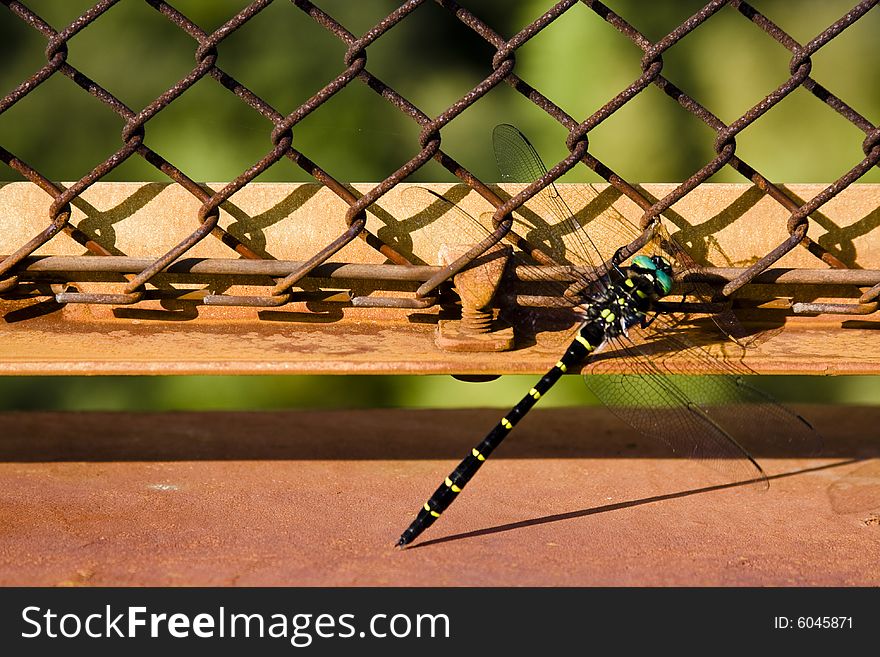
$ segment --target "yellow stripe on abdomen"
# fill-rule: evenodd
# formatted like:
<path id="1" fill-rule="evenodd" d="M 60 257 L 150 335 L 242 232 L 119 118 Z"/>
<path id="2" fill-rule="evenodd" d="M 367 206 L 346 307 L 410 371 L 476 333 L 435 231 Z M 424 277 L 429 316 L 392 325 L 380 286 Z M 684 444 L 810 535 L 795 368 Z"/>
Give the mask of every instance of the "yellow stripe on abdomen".
<path id="1" fill-rule="evenodd" d="M 584 346 L 588 352 L 593 350 L 594 348 L 587 339 L 580 335 L 579 335 L 574 339 Z"/>

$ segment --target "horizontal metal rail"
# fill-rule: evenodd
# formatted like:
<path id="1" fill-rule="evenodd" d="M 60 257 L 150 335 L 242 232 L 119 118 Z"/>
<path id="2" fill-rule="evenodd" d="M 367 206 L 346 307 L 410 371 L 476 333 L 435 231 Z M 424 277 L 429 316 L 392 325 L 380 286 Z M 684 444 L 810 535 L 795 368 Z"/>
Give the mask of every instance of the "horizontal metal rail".
<path id="1" fill-rule="evenodd" d="M 51 302 L 9 312 L 8 302 L 0 302 L 7 318 L 0 336 L 0 375 L 329 374 L 451 374 L 455 375 L 542 374 L 557 361 L 571 332 L 550 330 L 538 333 L 507 352 L 448 352 L 435 346 L 439 318 L 434 311 L 397 310 L 399 320 L 376 320 L 376 313 L 386 314 L 388 309 L 358 308 L 334 310 L 338 305 L 305 301 L 291 303 L 286 310 L 260 309 L 258 319 L 247 320 L 226 307 L 202 307 L 197 318 L 181 300 L 145 301 L 139 307 L 112 309 L 78 305 L 59 308 Z M 830 321 L 824 316 L 743 322 L 746 329 L 768 330 L 769 339 L 747 350 L 724 338 L 711 322 L 696 318 L 680 327 L 694 343 L 711 355 L 713 361 L 744 374 L 880 374 L 880 336 L 872 322 L 858 318 Z M 713 368 L 697 373 L 687 354 L 659 352 L 654 357 L 671 371 L 690 374 L 719 372 Z M 603 372 L 616 361 L 610 357 Z"/>
<path id="2" fill-rule="evenodd" d="M 141 270 L 151 260 L 121 256 L 111 256 L 100 258 L 68 256 L 30 256 L 23 260 L 17 272 L 22 281 L 31 280 L 31 275 L 50 274 L 61 280 L 76 282 L 78 275 L 90 273 L 134 273 Z M 225 259 L 221 258 L 182 258 L 159 272 L 176 275 L 183 278 L 187 275 L 216 276 L 280 276 L 302 265 L 302 261 Z M 340 263 L 328 262 L 313 269 L 307 279 L 323 279 L 425 282 L 443 268 L 436 266 Z M 770 268 L 753 278 L 751 284 L 810 285 L 843 285 L 870 286 L 880 282 L 880 270 L 852 269 L 800 269 Z M 573 271 L 585 275 L 591 271 L 585 267 L 513 266 L 510 273 L 515 280 L 523 282 L 560 281 L 574 281 Z M 736 268 L 705 267 L 697 273 L 689 273 L 681 277 L 681 282 L 697 281 L 717 284 L 734 280 L 744 270 Z"/>
<path id="3" fill-rule="evenodd" d="M 854 1 L 801 41 L 743 0 L 710 0 L 659 38 L 649 39 L 636 11 L 631 23 L 599 0 L 561 0 L 504 36 L 471 9 L 453 0 L 435 0 L 448 19 L 489 45 L 481 80 L 431 117 L 367 66 L 370 49 L 392 29 L 404 31 L 428 0 L 406 0 L 359 36 L 310 0 L 293 0 L 287 7 L 341 46 L 343 55 L 322 87 L 296 107 L 279 110 L 219 65 L 226 40 L 273 4 L 272 0 L 253 0 L 215 28 L 205 29 L 166 0 L 147 0 L 159 20 L 191 46 L 196 64 L 142 107 L 130 107 L 105 83 L 89 76 L 87 58 L 73 57 L 80 36 L 120 2 L 102 0 L 66 25 L 51 25 L 23 0 L 0 0 L 3 17 L 45 44 L 45 60 L 0 97 L 0 121 L 52 78 L 67 78 L 83 99 L 114 113 L 123 122 L 117 149 L 77 179 L 63 185 L 47 176 L 43 167 L 0 145 L 0 161 L 21 181 L 0 187 L 0 369 L 9 373 L 77 370 L 114 371 L 373 371 L 404 363 L 418 371 L 538 371 L 547 364 L 541 345 L 519 346 L 517 359 L 488 354 L 426 358 L 422 343 L 442 316 L 450 314 L 467 275 L 508 242 L 540 269 L 514 268 L 515 284 L 501 280 L 492 304 L 559 305 L 534 282 L 569 280 L 581 227 L 603 246 L 599 271 L 613 253 L 633 254 L 662 223 L 699 265 L 719 267 L 698 272 L 714 289 L 714 306 L 744 308 L 747 319 L 783 330 L 744 360 L 765 371 L 874 371 L 880 287 L 879 187 L 857 183 L 880 162 L 880 126 L 864 109 L 854 107 L 813 76 L 813 62 L 831 42 L 845 43 L 852 26 L 876 20 L 878 0 Z M 491 186 L 456 160 L 442 141 L 446 128 L 493 90 L 506 85 L 557 124 L 566 153 L 528 184 Z M 579 11 L 630 42 L 640 59 L 625 82 L 588 116 L 571 116 L 537 87 L 544 80 L 525 81 L 516 52 L 552 25 Z M 361 185 L 346 184 L 302 150 L 293 133 L 345 88 L 363 84 L 419 130 L 405 162 L 381 180 Z M 266 120 L 267 150 L 224 183 L 202 184 L 159 152 L 149 130 L 151 122 L 203 80 Z M 780 50 L 779 84 L 732 120 L 724 120 L 666 76 L 663 57 L 695 31 L 710 38 L 721 14 L 740 22 L 753 40 Z M 689 177 L 671 184 L 635 184 L 614 171 L 615 154 L 590 143 L 593 132 L 651 88 L 659 89 L 679 111 L 709 127 L 712 153 Z M 754 166 L 736 140 L 795 92 L 853 127 L 853 157 L 821 185 L 786 185 Z M 407 179 L 433 160 L 460 181 L 457 185 L 427 185 L 451 202 L 406 200 Z M 130 158 L 140 158 L 168 180 L 168 184 L 104 182 Z M 255 179 L 284 158 L 315 180 L 310 185 L 261 185 Z M 573 210 L 576 227 L 554 225 L 542 212 L 541 196 L 555 184 Z M 582 164 L 608 184 L 561 186 L 560 178 Z M 612 214 L 625 218 L 634 229 L 630 234 L 600 234 Z M 718 186 L 706 182 L 726 167 L 743 177 L 743 185 Z M 450 206 L 456 204 L 483 226 L 475 233 L 463 228 Z M 44 128 L 52 139 L 69 128 L 53 124 Z M 216 339 L 222 332 L 245 342 Z"/>
<path id="4" fill-rule="evenodd" d="M 18 271 L 20 298 L 45 295 L 45 291 L 27 286 L 27 282 L 53 281 L 67 283 L 97 280 L 91 274 L 99 275 L 136 273 L 149 264 L 150 260 L 120 256 L 109 256 L 101 258 L 66 256 L 29 256 L 20 263 Z M 176 261 L 157 274 L 157 281 L 167 274 L 176 282 L 197 282 L 208 277 L 279 277 L 303 265 L 301 261 L 188 258 Z M 391 283 L 424 283 L 443 270 L 438 266 L 338 263 L 327 262 L 314 268 L 302 281 L 325 280 L 339 282 L 368 281 L 379 290 Z M 750 284 L 776 286 L 856 286 L 869 287 L 880 283 L 880 270 L 824 269 L 794 269 L 770 268 L 754 277 Z M 376 307 L 427 308 L 439 301 L 434 297 L 417 306 L 401 299 L 381 298 L 371 303 L 368 297 L 357 297 L 353 290 L 344 294 L 337 292 L 293 292 L 288 297 L 286 303 L 308 300 Z M 573 273 L 589 276 L 590 270 L 580 267 L 536 266 L 512 266 L 507 275 L 514 282 L 572 282 L 577 280 Z M 793 311 L 799 314 L 871 314 L 877 310 L 877 304 L 826 303 L 793 303 Z M 707 267 L 696 273 L 690 273 L 680 278 L 679 283 L 700 282 L 715 286 L 719 290 L 742 274 L 743 269 Z M 560 300 L 552 297 L 528 295 L 509 287 L 499 291 L 499 298 L 530 307 L 557 307 Z M 174 299 L 205 303 L 207 292 L 166 288 L 146 291 L 141 300 Z M 54 298 L 63 303 L 64 293 L 57 293 Z M 246 300 L 234 305 L 246 305 Z"/>
<path id="5" fill-rule="evenodd" d="M 485 200 L 459 185 L 428 185 L 473 217 L 464 228 L 461 215 L 429 203 L 430 195 L 413 195 L 411 186 L 400 185 L 369 212 L 368 227 L 396 245 L 416 265 L 395 264 L 360 239 L 340 251 L 341 260 L 317 264 L 272 308 L 268 289 L 310 260 L 344 212 L 327 189 L 316 185 L 280 184 L 248 185 L 222 210 L 221 225 L 266 242 L 260 258 L 230 258 L 220 242 L 203 242 L 158 271 L 133 305 L 123 296 L 121 305 L 63 303 L 68 294 L 112 296 L 112 289 L 154 263 L 156 255 L 190 229 L 197 209 L 178 186 L 149 183 L 98 183 L 73 208 L 73 225 L 95 237 L 111 234 L 103 228 L 112 225 L 114 239 L 107 255 L 87 254 L 78 239 L 55 239 L 17 262 L 15 287 L 0 295 L 0 372 L 10 374 L 109 373 L 450 373 L 475 375 L 542 372 L 558 355 L 572 327 L 551 322 L 532 338 L 521 332 L 544 316 L 541 306 L 559 307 L 561 299 L 546 296 L 542 281 L 571 281 L 590 272 L 587 267 L 509 264 L 492 302 L 496 308 L 529 307 L 542 314 L 515 326 L 515 355 L 489 352 L 455 353 L 438 348 L 433 341 L 441 319 L 456 316 L 459 281 L 437 290 L 440 295 L 419 299 L 415 290 L 443 270 L 437 250 L 445 244 L 469 245 L 492 228 Z M 692 338 L 723 360 L 749 372 L 802 373 L 867 373 L 880 371 L 880 334 L 873 327 L 874 304 L 858 303 L 861 292 L 880 282 L 880 248 L 869 220 L 880 205 L 880 186 L 852 185 L 825 211 L 815 234 L 852 265 L 846 268 L 820 268 L 806 249 L 793 252 L 738 290 L 731 300 L 745 323 L 758 331 L 768 329 L 772 338 L 745 352 L 724 340 L 711 323 L 693 321 L 688 327 Z M 709 283 L 716 292 L 738 276 L 785 231 L 778 207 L 748 185 L 702 185 L 689 194 L 689 203 L 670 209 L 665 220 L 668 231 L 705 265 L 680 279 L 681 290 L 695 282 Z M 637 221 L 640 209 L 599 185 L 560 185 L 559 189 L 584 227 L 601 243 L 614 244 L 615 235 L 605 235 L 610 212 Z M 45 217 L 48 199 L 27 182 L 0 186 L 0 252 L 8 252 Z M 524 222 L 542 220 L 541 205 L 526 204 L 517 214 L 517 229 L 540 245 L 549 238 L 559 250 L 579 247 L 574 236 L 544 224 L 542 233 L 531 233 Z M 820 185 L 791 185 L 785 189 L 794 196 L 810 196 Z M 645 193 L 661 197 L 672 185 L 644 185 Z M 675 304 L 674 310 L 706 312 L 716 308 Z M 523 186 L 497 186 L 501 195 L 514 196 Z M 283 202 L 292 196 L 308 200 L 293 206 Z M 211 304 L 212 295 L 238 305 Z M 676 354 L 666 354 L 671 368 L 675 369 Z"/>

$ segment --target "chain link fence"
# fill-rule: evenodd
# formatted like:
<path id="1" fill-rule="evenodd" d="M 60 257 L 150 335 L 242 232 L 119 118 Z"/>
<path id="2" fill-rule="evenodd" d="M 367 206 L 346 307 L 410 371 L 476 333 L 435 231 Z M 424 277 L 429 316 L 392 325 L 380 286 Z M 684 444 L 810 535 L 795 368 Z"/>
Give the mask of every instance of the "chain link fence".
<path id="1" fill-rule="evenodd" d="M 843 270 L 834 282 L 861 286 L 858 303 L 810 304 L 808 311 L 865 314 L 877 311 L 880 281 L 853 270 L 808 235 L 808 218 L 880 163 L 880 130 L 868 117 L 811 76 L 813 56 L 872 12 L 878 0 L 863 0 L 803 44 L 751 4 L 735 0 L 713 0 L 658 40 L 653 40 L 602 2 L 566 0 L 558 3 L 508 38 L 479 17 L 480 6 L 466 7 L 450 0 L 436 0 L 438 5 L 492 47 L 491 73 L 442 111 L 432 117 L 368 69 L 369 48 L 393 29 L 407 30 L 407 22 L 427 1 L 408 0 L 359 36 L 314 3 L 304 0 L 289 2 L 346 48 L 336 77 L 291 112 L 279 110 L 220 66 L 217 59 L 226 39 L 270 6 L 274 0 L 254 0 L 214 31 L 206 31 L 168 1 L 143 0 L 192 41 L 196 63 L 189 72 L 144 107 L 132 108 L 69 61 L 78 35 L 96 23 L 121 0 L 102 0 L 60 30 L 47 23 L 23 1 L 0 0 L 6 9 L 2 21 L 20 21 L 46 39 L 46 63 L 0 99 L 0 117 L 55 76 L 64 76 L 124 121 L 119 148 L 72 184 L 62 187 L 0 144 L 0 160 L 52 198 L 44 229 L 0 259 L 0 295 L 12 298 L 34 293 L 33 272 L 95 271 L 125 276 L 125 282 L 113 293 L 83 292 L 63 286 L 53 292 L 57 303 L 129 305 L 149 298 L 154 277 L 170 268 L 227 276 L 271 276 L 272 285 L 264 295 L 206 294 L 200 301 L 208 305 L 276 307 L 289 303 L 305 278 L 327 275 L 322 269 L 349 243 L 361 238 L 394 265 L 411 267 L 411 258 L 367 229 L 367 214 L 372 206 L 433 159 L 494 207 L 492 234 L 449 265 L 408 269 L 420 285 L 411 298 L 354 297 L 353 304 L 424 308 L 435 305 L 437 287 L 502 239 L 511 240 L 540 259 L 540 251 L 512 231 L 512 213 L 581 162 L 640 208 L 643 240 L 661 215 L 727 166 L 780 205 L 788 216 L 787 238 L 750 265 L 730 275 L 720 291 L 726 297 L 753 281 L 791 250 L 803 247 L 816 258 L 817 267 Z M 443 148 L 443 130 L 500 84 L 509 86 L 565 128 L 567 156 L 548 167 L 547 173 L 511 197 L 505 199 Z M 271 149 L 220 189 L 208 189 L 149 145 L 148 125 L 202 80 L 211 80 L 271 123 Z M 72 202 L 131 158 L 141 158 L 200 203 L 193 232 L 169 250 L 150 259 L 122 258 L 98 237 L 83 233 L 71 222 Z M 641 51 L 641 67 L 632 81 L 587 117 L 573 117 L 540 90 L 541 79 L 526 81 L 517 74 L 516 51 L 571 12 L 591 12 Z M 790 53 L 786 80 L 735 119 L 727 123 L 664 75 L 664 55 L 694 31 L 713 31 L 713 19 L 722 12 L 737 12 L 762 38 L 773 40 Z M 802 89 L 861 132 L 863 158 L 808 200 L 799 200 L 737 152 L 737 138 L 793 93 Z M 649 198 L 637 184 L 622 177 L 590 147 L 591 133 L 653 86 L 714 132 L 714 157 L 660 198 Z M 266 250 L 256 249 L 220 226 L 220 210 L 237 193 L 270 167 L 285 157 L 345 203 L 345 215 L 328 219 L 339 225 L 336 236 L 301 262 L 267 262 Z M 350 85 L 365 85 L 420 129 L 411 159 L 362 194 L 316 163 L 322 154 L 302 152 L 295 137 L 297 126 Z M 40 247 L 59 239 L 74 239 L 91 253 L 52 263 L 33 255 Z M 181 264 L 195 244 L 213 238 L 230 248 L 230 259 L 197 259 Z M 395 275 L 369 268 L 359 275 Z M 156 230 L 161 230 L 162 217 L 156 217 Z"/>

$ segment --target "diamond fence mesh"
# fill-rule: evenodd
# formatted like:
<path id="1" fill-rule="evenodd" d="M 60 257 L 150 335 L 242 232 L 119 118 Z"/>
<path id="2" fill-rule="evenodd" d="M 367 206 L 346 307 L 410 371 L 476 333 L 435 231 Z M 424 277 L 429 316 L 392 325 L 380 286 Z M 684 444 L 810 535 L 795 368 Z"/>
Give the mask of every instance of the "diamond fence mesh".
<path id="1" fill-rule="evenodd" d="M 271 6 L 273 0 L 252 1 L 214 30 L 205 30 L 172 3 L 155 0 L 142 1 L 192 42 L 196 65 L 142 108 L 132 108 L 71 61 L 79 35 L 95 26 L 120 0 L 102 0 L 64 27 L 50 26 L 26 2 L 0 0 L 7 10 L 0 21 L 19 21 L 46 40 L 46 62 L 0 99 L 0 117 L 54 78 L 64 77 L 124 121 L 117 150 L 71 184 L 62 186 L 0 144 L 0 160 L 52 199 L 44 228 L 0 259 L 0 295 L 12 297 L 33 293 L 28 272 L 37 267 L 36 251 L 53 240 L 75 240 L 91 253 L 63 262 L 62 270 L 125 272 L 125 283 L 114 293 L 83 292 L 67 287 L 54 289 L 56 302 L 127 305 L 150 298 L 153 278 L 180 262 L 202 240 L 219 240 L 231 250 L 221 272 L 228 276 L 270 275 L 274 282 L 265 295 L 206 294 L 203 304 L 274 307 L 289 303 L 305 278 L 316 275 L 346 245 L 360 237 L 394 265 L 409 266 L 411 258 L 367 229 L 367 212 L 390 191 L 434 160 L 495 208 L 492 234 L 450 265 L 420 272 L 418 291 L 410 299 L 360 301 L 421 309 L 435 304 L 437 287 L 505 237 L 528 247 L 528 242 L 512 234 L 512 214 L 545 188 L 581 163 L 642 209 L 640 224 L 645 236 L 662 214 L 724 168 L 732 170 L 782 207 L 788 216 L 786 239 L 728 279 L 720 293 L 728 297 L 798 247 L 814 255 L 817 267 L 843 270 L 835 280 L 861 287 L 857 304 L 812 304 L 810 311 L 867 314 L 877 310 L 880 279 L 867 279 L 808 235 L 808 219 L 880 163 L 880 130 L 866 113 L 876 108 L 856 108 L 811 75 L 814 55 L 837 40 L 846 39 L 846 30 L 876 13 L 877 0 L 860 1 L 804 43 L 797 40 L 752 4 L 733 0 L 715 0 L 704 5 L 660 39 L 649 39 L 639 28 L 639 20 L 626 20 L 603 2 L 568 0 L 556 3 L 512 35 L 502 34 L 481 18 L 480 2 L 466 7 L 450 0 L 435 3 L 489 46 L 488 75 L 438 114 L 429 114 L 368 68 L 369 49 L 392 31 L 403 31 L 428 0 L 406 1 L 359 36 L 319 6 L 306 0 L 274 0 L 306 15 L 345 49 L 337 71 L 319 91 L 295 108 L 276 108 L 220 65 L 219 54 L 228 38 Z M 550 165 L 544 175 L 508 199 L 468 169 L 443 144 L 444 130 L 501 84 L 508 86 L 561 125 L 568 155 Z M 130 158 L 140 158 L 199 202 L 194 231 L 172 248 L 149 259 L 119 263 L 119 251 L 94 234 L 86 234 L 71 222 L 72 204 L 92 186 L 108 178 Z M 347 209 L 342 216 L 320 219 L 335 222 L 337 234 L 303 262 L 261 269 L 249 261 L 266 261 L 271 245 L 259 250 L 220 226 L 220 211 L 236 193 L 284 158 L 341 199 Z M 572 116 L 541 91 L 542 79 L 524 80 L 517 72 L 517 50 L 573 12 L 586 12 L 626 39 L 641 53 L 640 66 L 626 85 L 588 116 Z M 737 138 L 797 91 L 803 91 L 861 132 L 862 157 L 808 200 L 796 198 L 737 149 Z M 233 179 L 216 189 L 205 186 L 156 150 L 149 140 L 149 125 L 205 79 L 268 121 L 271 147 Z M 733 120 L 723 121 L 693 95 L 664 76 L 664 56 L 692 33 L 711 34 L 718 15 L 734 13 L 753 27 L 756 39 L 771 40 L 789 53 L 785 80 Z M 658 199 L 614 171 L 614 155 L 601 154 L 589 142 L 594 131 L 653 87 L 711 130 L 714 157 Z M 335 173 L 320 166 L 322 152 L 304 152 L 296 141 L 297 126 L 313 114 L 318 115 L 344 88 L 363 84 L 419 130 L 408 161 L 363 193 L 356 192 Z M 289 45 L 290 58 L 309 58 L 292 34 Z M 43 128 L 50 137 L 75 127 L 49 124 Z M 574 75 L 571 84 L 590 84 Z M 200 262 L 205 271 L 213 271 L 211 263 Z M 223 140 L 225 128 L 217 130 L 216 139 Z M 156 231 L 161 231 L 162 217 L 156 217 Z M 563 63 L 576 73 L 577 62 Z M 719 44 L 717 57 L 725 57 L 724 47 Z"/>

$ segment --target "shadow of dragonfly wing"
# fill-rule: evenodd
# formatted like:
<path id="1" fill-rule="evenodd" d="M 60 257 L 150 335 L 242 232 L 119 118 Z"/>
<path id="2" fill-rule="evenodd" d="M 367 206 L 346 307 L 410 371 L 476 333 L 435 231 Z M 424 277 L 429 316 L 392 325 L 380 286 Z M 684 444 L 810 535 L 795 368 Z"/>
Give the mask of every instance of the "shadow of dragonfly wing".
<path id="1" fill-rule="evenodd" d="M 598 269 L 611 258 L 616 248 L 605 254 L 593 240 L 591 234 L 598 224 L 610 223 L 612 230 L 619 240 L 622 236 L 616 225 L 617 217 L 610 218 L 600 212 L 593 215 L 589 233 L 576 216 L 555 183 L 551 182 L 536 194 L 517 212 L 525 218 L 530 230 L 526 237 L 530 241 L 549 246 L 566 262 Z M 503 182 L 529 184 L 545 176 L 548 171 L 543 161 L 530 141 L 514 125 L 500 124 L 493 131 L 493 148 L 498 168 Z M 634 229 L 630 224 L 626 231 L 631 234 Z M 584 207 L 592 207 L 589 198 Z"/>
<path id="2" fill-rule="evenodd" d="M 837 479 L 827 487 L 828 498 L 835 513 L 842 514 L 873 512 L 873 516 L 863 519 L 864 524 L 880 524 L 880 459 L 875 458 L 861 464 L 843 477 Z"/>
<path id="3" fill-rule="evenodd" d="M 550 183 L 529 201 L 530 205 L 552 219 L 552 224 L 535 220 L 537 239 L 570 245 L 565 258 L 573 264 L 591 266 L 597 278 L 612 266 L 622 265 L 635 254 L 662 255 L 672 266 L 677 278 L 705 271 L 669 233 L 658 219 L 646 230 L 641 230 L 612 205 L 616 192 L 604 198 L 590 185 L 567 186 L 566 190 L 579 210 L 574 212 L 554 183 Z M 515 126 L 501 123 L 493 130 L 493 145 L 497 163 L 504 181 L 530 183 L 547 174 L 547 168 L 532 144 Z M 726 336 L 744 347 L 757 346 L 762 340 L 761 335 L 749 334 L 740 323 L 726 301 L 722 304 L 717 303 L 715 290 L 705 282 L 689 282 L 686 287 L 689 296 L 703 306 L 713 308 L 712 320 Z M 527 209 L 521 209 L 520 214 L 528 214 Z M 576 288 L 569 293 L 577 294 Z"/>
<path id="4" fill-rule="evenodd" d="M 422 228 L 432 253 L 428 254 L 432 262 L 442 263 L 441 251 L 446 248 L 463 252 L 486 239 L 492 231 L 492 213 L 483 213 L 479 220 L 437 192 L 423 187 L 414 186 L 408 188 L 404 193 L 410 203 L 417 207 L 424 207 L 430 220 Z M 505 275 L 508 284 L 499 290 L 501 302 L 508 307 L 531 301 L 544 307 L 567 309 L 573 314 L 573 303 L 565 297 L 566 290 L 575 282 L 584 280 L 584 276 L 571 266 L 552 266 L 540 265 L 530 260 L 519 247 L 512 251 Z M 514 219 L 511 235 L 514 246 L 520 247 L 519 232 L 525 227 Z M 546 254 L 553 259 L 560 254 L 551 253 Z M 479 256 L 474 262 L 479 265 Z"/>

